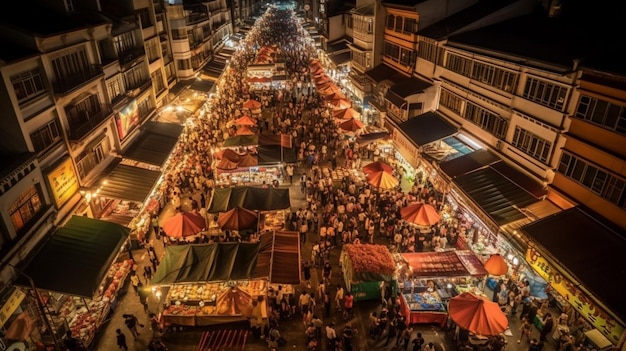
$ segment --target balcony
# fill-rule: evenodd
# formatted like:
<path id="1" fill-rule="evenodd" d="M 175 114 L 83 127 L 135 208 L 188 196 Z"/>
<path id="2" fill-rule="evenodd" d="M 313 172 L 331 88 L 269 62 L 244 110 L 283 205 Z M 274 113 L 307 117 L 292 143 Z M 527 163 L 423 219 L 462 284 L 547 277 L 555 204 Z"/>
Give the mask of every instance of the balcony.
<path id="1" fill-rule="evenodd" d="M 85 67 L 82 71 L 67 75 L 55 77 L 56 79 L 52 81 L 52 86 L 55 94 L 59 95 L 63 95 L 75 90 L 98 77 L 103 75 L 103 70 L 101 65 L 97 64 L 93 64 Z"/>
<path id="2" fill-rule="evenodd" d="M 119 53 L 118 58 L 120 65 L 125 67 L 131 65 L 135 62 L 144 57 L 145 57 L 145 47 L 136 47 Z"/>
<path id="3" fill-rule="evenodd" d="M 107 120 L 107 118 L 111 116 L 112 112 L 111 104 L 99 104 L 100 110 L 84 111 L 79 111 L 75 108 L 66 111 L 68 118 L 71 124 L 68 136 L 69 142 L 78 142 L 87 136 L 95 129 Z"/>
<path id="4" fill-rule="evenodd" d="M 192 13 L 185 17 L 186 26 L 187 25 L 191 25 L 206 21 L 210 18 L 209 17 L 208 13 L 202 12 L 198 12 L 196 13 Z"/>
<path id="5" fill-rule="evenodd" d="M 148 78 L 145 79 L 132 87 L 128 87 L 126 95 L 135 98 L 139 96 L 146 90 L 151 86 L 151 80 Z"/>

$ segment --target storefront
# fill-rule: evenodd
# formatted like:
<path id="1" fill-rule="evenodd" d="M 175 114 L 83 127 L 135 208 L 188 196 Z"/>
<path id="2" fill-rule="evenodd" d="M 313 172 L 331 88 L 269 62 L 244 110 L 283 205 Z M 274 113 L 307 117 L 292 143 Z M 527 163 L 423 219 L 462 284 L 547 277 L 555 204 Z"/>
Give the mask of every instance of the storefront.
<path id="1" fill-rule="evenodd" d="M 483 295 L 476 282 L 488 275 L 481 262 L 470 250 L 453 250 L 451 251 L 415 253 L 407 253 L 399 254 L 397 258 L 398 275 L 398 284 L 402 293 L 400 299 L 402 315 L 409 316 L 406 320 L 407 324 L 432 323 L 445 327 L 447 320 L 447 311 L 446 306 L 449 299 L 464 292 L 471 292 L 478 295 Z"/>
<path id="2" fill-rule="evenodd" d="M 599 215 L 575 207 L 524 226 L 521 231 L 529 241 L 525 259 L 535 272 L 549 283 L 549 294 L 555 299 L 557 308 L 566 313 L 571 322 L 581 316 L 617 349 L 623 348 L 626 337 L 625 328 L 626 306 L 623 302 L 623 292 L 614 284 L 626 278 L 624 269 L 615 269 L 623 266 L 623 257 L 626 247 L 620 230 L 611 228 L 598 221 Z M 563 233 L 567 233 L 567 238 L 563 238 Z"/>
<path id="3" fill-rule="evenodd" d="M 75 215 L 62 227 L 55 231 L 41 249 L 34 254 L 23 269 L 24 274 L 20 275 L 15 283 L 18 287 L 28 290 L 36 289 L 37 296 L 45 307 L 46 314 L 57 340 L 61 340 L 67 330 L 71 330 L 74 336 L 80 338 L 85 345 L 90 345 L 97 331 L 106 319 L 111 307 L 115 303 L 133 264 L 124 248 L 130 232 L 129 228 L 110 222 Z M 50 340 L 44 340 L 44 344 L 51 344 Z"/>

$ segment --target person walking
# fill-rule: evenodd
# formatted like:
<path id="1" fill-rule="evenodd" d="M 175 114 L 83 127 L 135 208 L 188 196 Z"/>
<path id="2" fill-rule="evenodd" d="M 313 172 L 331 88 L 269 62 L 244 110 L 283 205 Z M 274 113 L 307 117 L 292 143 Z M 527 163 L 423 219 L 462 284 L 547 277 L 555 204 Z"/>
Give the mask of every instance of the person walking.
<path id="1" fill-rule="evenodd" d="M 131 272 L 130 281 L 136 294 L 139 295 L 138 289 L 140 284 L 141 284 L 139 277 L 136 273 L 136 271 L 133 271 Z"/>
<path id="2" fill-rule="evenodd" d="M 425 342 L 425 340 L 422 335 L 421 332 L 418 332 L 416 338 L 411 341 L 412 345 L 413 345 L 413 350 L 411 351 L 421 351 L 423 346 Z"/>
<path id="3" fill-rule="evenodd" d="M 352 313 L 353 306 L 354 300 L 354 296 L 350 293 L 352 292 L 348 292 L 345 294 L 344 301 L 344 306 L 343 317 L 344 319 L 348 319 L 351 317 Z"/>
<path id="4" fill-rule="evenodd" d="M 128 347 L 126 341 L 126 337 L 124 333 L 123 333 L 120 328 L 116 329 L 116 334 L 117 346 L 121 349 L 127 351 L 128 351 Z"/>
<path id="5" fill-rule="evenodd" d="M 336 350 L 337 342 L 337 337 L 335 328 L 335 324 L 336 323 L 332 322 L 326 326 L 326 338 L 328 342 L 328 350 L 330 351 L 334 351 Z"/>
<path id="6" fill-rule="evenodd" d="M 526 337 L 530 343 L 531 339 L 532 325 L 526 317 L 523 317 L 522 322 L 519 329 L 520 333 L 519 339 L 517 341 L 518 345 L 519 343 L 520 345 L 522 338 Z"/>
<path id="7" fill-rule="evenodd" d="M 344 290 L 342 286 L 338 284 L 337 286 L 337 290 L 335 296 L 335 302 L 338 311 L 341 311 L 341 307 L 343 302 L 344 296 Z"/>
<path id="8" fill-rule="evenodd" d="M 137 338 L 140 334 L 137 329 L 138 325 L 139 326 L 143 327 L 143 324 L 140 324 L 137 318 L 134 314 L 123 314 L 124 322 L 127 327 L 130 331 L 136 341 Z"/>
<path id="9" fill-rule="evenodd" d="M 151 223 L 155 236 L 158 239 L 160 239 L 160 229 L 158 220 L 158 216 L 156 214 L 152 216 Z"/>
<path id="10" fill-rule="evenodd" d="M 554 327 L 554 319 L 551 314 L 552 313 L 546 313 L 543 320 L 543 326 L 541 329 L 540 334 L 539 341 L 545 343 L 546 341 L 547 335 L 553 331 Z"/>

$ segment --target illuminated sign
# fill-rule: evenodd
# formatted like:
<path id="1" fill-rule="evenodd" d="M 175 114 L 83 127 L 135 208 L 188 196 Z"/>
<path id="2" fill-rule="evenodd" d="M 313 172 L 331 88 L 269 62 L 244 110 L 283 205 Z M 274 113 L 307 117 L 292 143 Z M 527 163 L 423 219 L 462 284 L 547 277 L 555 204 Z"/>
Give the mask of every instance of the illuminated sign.
<path id="1" fill-rule="evenodd" d="M 11 294 L 4 304 L 0 309 L 0 327 L 2 327 L 12 315 L 19 306 L 23 299 L 24 299 L 25 295 L 21 290 L 16 288 Z"/>
<path id="2" fill-rule="evenodd" d="M 139 115 L 138 108 L 136 100 L 134 100 L 115 116 L 116 121 L 117 129 L 120 140 L 123 140 L 127 135 L 134 127 L 138 125 L 139 121 Z"/>
<path id="3" fill-rule="evenodd" d="M 419 167 L 418 166 L 419 160 L 418 156 L 419 152 L 416 146 L 401 133 L 396 129 L 394 127 L 392 134 L 392 139 L 398 150 L 406 160 L 409 163 L 415 168 Z"/>
<path id="4" fill-rule="evenodd" d="M 79 184 L 75 169 L 71 159 L 68 158 L 46 176 L 57 208 L 59 208 L 65 204 L 78 190 Z"/>
<path id="5" fill-rule="evenodd" d="M 533 269 L 543 278 L 548 281 L 551 287 L 588 321 L 613 343 L 617 345 L 623 332 L 626 328 L 617 322 L 608 312 L 578 287 L 579 283 L 575 283 L 568 279 L 556 268 L 552 265 L 533 248 L 526 250 L 526 260 Z"/>

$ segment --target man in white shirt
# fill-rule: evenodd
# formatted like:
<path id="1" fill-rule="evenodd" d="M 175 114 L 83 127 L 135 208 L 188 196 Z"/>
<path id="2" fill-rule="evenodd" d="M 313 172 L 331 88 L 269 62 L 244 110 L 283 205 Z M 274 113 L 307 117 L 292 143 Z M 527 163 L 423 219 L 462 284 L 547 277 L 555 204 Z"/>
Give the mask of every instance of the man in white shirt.
<path id="1" fill-rule="evenodd" d="M 335 350 L 336 340 L 337 339 L 336 332 L 334 328 L 336 323 L 332 322 L 330 324 L 326 326 L 326 336 L 330 346 L 330 350 L 333 351 Z"/>

